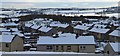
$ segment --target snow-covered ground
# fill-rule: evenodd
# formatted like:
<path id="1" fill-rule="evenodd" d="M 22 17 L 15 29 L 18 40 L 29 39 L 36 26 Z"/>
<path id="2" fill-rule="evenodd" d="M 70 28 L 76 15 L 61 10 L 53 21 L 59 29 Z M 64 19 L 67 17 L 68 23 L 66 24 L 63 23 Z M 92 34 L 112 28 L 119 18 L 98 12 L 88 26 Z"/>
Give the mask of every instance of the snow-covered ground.
<path id="1" fill-rule="evenodd" d="M 63 14 L 61 15 L 68 16 L 82 16 L 80 15 L 87 16 L 101 16 L 101 14 L 90 13 L 87 13 L 83 14 Z M 113 17 L 113 16 L 117 18 L 120 18 L 119 13 L 114 13 L 110 14 L 105 14 L 105 16 Z"/>
<path id="2" fill-rule="evenodd" d="M 70 52 L 44 52 L 32 51 L 25 51 L 23 52 L 0 52 L 2 54 L 89 54 L 87 53 L 82 53 Z M 88 53 L 91 54 L 95 54 L 93 53 Z"/>
<path id="3" fill-rule="evenodd" d="M 81 10 L 83 11 L 77 10 L 63 10 L 59 11 L 54 11 L 56 14 L 57 12 L 64 13 L 91 13 L 98 12 L 102 12 L 104 10 Z"/>
<path id="4" fill-rule="evenodd" d="M 79 15 L 88 16 L 101 16 L 101 14 L 96 14 L 94 13 L 101 12 L 104 10 L 102 9 L 99 10 L 81 10 L 83 11 L 75 10 L 67 10 L 55 11 L 48 11 L 43 13 L 48 14 L 52 14 L 57 15 L 70 16 L 81 16 Z M 113 13 L 109 14 L 105 14 L 104 16 L 110 16 L 108 17 L 116 16 L 114 17 L 119 18 L 120 17 L 119 15 L 118 17 L 119 13 Z"/>
<path id="5" fill-rule="evenodd" d="M 20 11 L 0 11 L 0 14 L 5 14 L 7 15 L 0 15 L 0 18 L 5 18 L 9 16 L 5 16 L 8 15 L 10 16 L 8 17 L 16 17 L 21 16 L 30 15 L 26 13 L 22 14 L 17 13 Z"/>

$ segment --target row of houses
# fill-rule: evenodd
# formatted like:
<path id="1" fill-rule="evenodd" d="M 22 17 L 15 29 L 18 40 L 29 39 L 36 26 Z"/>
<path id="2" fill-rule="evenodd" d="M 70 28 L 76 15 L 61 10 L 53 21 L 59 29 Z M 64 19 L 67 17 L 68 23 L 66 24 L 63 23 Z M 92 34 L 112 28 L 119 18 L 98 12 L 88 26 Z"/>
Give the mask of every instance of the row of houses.
<path id="1" fill-rule="evenodd" d="M 97 43 L 101 43 L 101 42 L 104 42 L 106 45 L 102 46 L 103 47 L 103 51 L 101 51 L 108 54 L 112 54 L 113 56 L 114 54 L 119 54 L 120 53 L 118 48 L 116 52 L 116 49 L 114 49 L 114 46 L 118 46 L 118 45 L 114 45 L 115 44 L 119 43 L 120 40 L 119 38 L 120 36 L 119 34 L 116 33 L 120 32 L 119 30 L 119 25 L 116 24 L 120 24 L 117 21 L 110 22 L 110 24 L 108 24 L 108 22 L 103 22 L 107 20 L 102 20 L 97 22 L 93 22 L 89 24 L 89 23 L 82 23 L 82 22 L 79 22 L 77 21 L 78 23 L 76 23 L 76 21 L 73 22 L 72 24 L 67 24 L 67 23 L 61 23 L 59 21 L 47 20 L 47 19 L 35 19 L 35 20 L 29 21 L 27 23 L 26 22 L 22 23 L 23 25 L 20 24 L 20 23 L 14 23 L 14 22 L 3 23 L 0 25 L 0 35 L 1 35 L 1 39 L 2 39 L 1 42 L 3 44 L 1 45 L 1 49 L 0 49 L 1 51 L 28 51 L 29 49 L 30 51 L 49 51 L 49 52 L 80 52 L 80 53 L 96 53 L 97 51 L 96 49 L 98 48 L 96 46 L 97 46 Z M 113 47 L 112 44 L 114 45 Z M 105 41 L 107 41 L 106 43 Z M 18 45 L 19 43 L 20 45 Z M 99 48 L 100 46 L 98 46 Z M 102 21 L 102 23 L 101 22 Z"/>
<path id="2" fill-rule="evenodd" d="M 96 49 L 95 45 L 96 47 L 96 43 L 95 38 L 94 36 L 76 36 L 76 34 L 68 33 L 64 33 L 60 34 L 57 34 L 60 36 L 56 36 L 58 35 L 52 37 L 50 36 L 39 36 L 38 40 L 37 41 L 36 48 L 37 46 L 36 51 L 40 51 L 49 52 L 47 51 L 52 52 L 73 52 L 88 53 L 95 53 Z M 29 44 L 24 44 L 24 37 L 22 36 L 23 37 L 16 35 L 0 35 L 2 39 L 2 41 L 0 43 L 2 43 L 1 48 L 0 50 L 3 51 L 11 52 L 12 51 L 22 51 L 26 50 L 24 48 L 24 46 L 32 46 Z M 106 44 L 104 47 L 104 53 L 111 54 L 113 55 L 120 54 L 119 44 L 120 44 L 120 43 L 107 43 Z"/>
<path id="3" fill-rule="evenodd" d="M 112 38 L 116 39 L 117 36 L 119 39 L 120 36 L 110 35 L 115 31 L 113 30 L 117 31 L 116 30 L 119 32 L 120 31 L 116 28 L 119 28 L 119 25 L 115 26 L 112 26 L 112 24 L 108 25 L 103 21 L 102 25 L 100 20 L 100 22 L 96 22 L 96 25 L 94 21 L 93 24 L 85 23 L 70 25 L 72 24 L 63 24 L 59 22 L 53 22 L 55 21 L 52 22 L 49 24 L 43 26 L 43 24 L 39 25 L 33 24 L 28 24 L 26 23 L 24 27 L 24 30 L 27 32 L 36 32 L 40 34 L 42 36 L 51 36 L 57 33 L 58 32 L 65 32 L 70 33 L 68 32 L 73 33 L 80 35 L 92 35 L 96 37 L 96 40 L 101 41 L 108 41 L 117 42 L 115 41 L 119 42 L 119 40 L 117 41 L 118 40 L 113 40 Z M 117 23 L 116 20 L 115 22 L 111 22 L 113 23 Z"/>

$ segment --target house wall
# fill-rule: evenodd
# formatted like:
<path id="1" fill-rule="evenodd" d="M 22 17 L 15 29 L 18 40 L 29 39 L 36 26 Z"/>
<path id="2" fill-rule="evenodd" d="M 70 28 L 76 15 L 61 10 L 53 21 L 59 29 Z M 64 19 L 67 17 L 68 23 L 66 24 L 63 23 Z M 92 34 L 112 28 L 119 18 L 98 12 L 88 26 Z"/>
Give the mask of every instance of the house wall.
<path id="1" fill-rule="evenodd" d="M 73 32 L 73 27 L 71 26 L 69 26 L 65 28 L 60 27 L 59 26 L 58 31 L 69 32 Z"/>
<path id="2" fill-rule="evenodd" d="M 57 33 L 58 32 L 57 29 L 53 29 L 51 30 L 47 33 L 49 36 L 53 36 L 52 35 Z"/>
<path id="3" fill-rule="evenodd" d="M 82 35 L 84 31 L 85 32 L 86 31 L 82 30 L 74 29 L 74 33 L 77 34 Z"/>
<path id="4" fill-rule="evenodd" d="M 115 39 L 116 42 L 120 42 L 120 37 L 116 37 L 116 41 Z"/>
<path id="5" fill-rule="evenodd" d="M 109 40 L 109 35 L 107 34 L 101 34 L 101 40 Z"/>
<path id="6" fill-rule="evenodd" d="M 48 48 L 46 47 L 50 45 L 37 45 L 37 51 L 54 51 L 54 47 L 55 48 L 52 44 L 52 49 L 50 50 L 46 49 Z"/>
<path id="7" fill-rule="evenodd" d="M 67 26 L 69 27 L 65 28 L 66 32 L 73 32 L 73 27 L 71 26 Z"/>
<path id="8" fill-rule="evenodd" d="M 112 42 L 115 42 L 115 38 L 112 36 L 111 35 L 109 40 Z"/>
<path id="9" fill-rule="evenodd" d="M 23 51 L 23 39 L 18 36 L 17 35 L 11 43 L 11 51 Z"/>
<path id="10" fill-rule="evenodd" d="M 61 45 L 55 45 L 55 52 L 78 52 L 79 50 L 79 45 Z M 72 46 L 71 47 L 69 51 L 68 46 Z M 57 47 L 57 46 L 58 46 L 58 50 Z"/>
<path id="11" fill-rule="evenodd" d="M 120 37 L 112 36 L 110 36 L 110 41 L 115 42 L 120 42 Z"/>
<path id="12" fill-rule="evenodd" d="M 8 43 L 2 42 L 1 44 L 0 42 L 1 46 L 0 51 L 4 51 L 9 52 L 10 50 L 10 43 Z M 6 47 L 6 45 L 7 43 L 9 47 Z"/>
<path id="13" fill-rule="evenodd" d="M 37 29 L 32 29 L 31 27 L 31 32 L 33 33 L 37 33 Z"/>
<path id="14" fill-rule="evenodd" d="M 0 23 L 2 23 L 2 18 L 0 18 Z"/>
<path id="15" fill-rule="evenodd" d="M 107 34 L 103 34 L 99 33 L 91 32 L 91 35 L 95 36 L 95 39 L 98 40 L 102 41 L 107 40 L 109 40 L 109 35 Z"/>
<path id="16" fill-rule="evenodd" d="M 27 27 L 25 27 L 24 32 L 31 32 L 32 31 L 31 28 Z"/>
<path id="17" fill-rule="evenodd" d="M 52 45 L 53 50 L 52 48 L 52 50 L 48 50 L 47 47 L 49 45 L 37 45 L 37 51 L 47 51 L 60 52 L 75 52 L 88 53 L 94 53 L 95 51 L 95 45 Z M 85 46 L 85 49 L 84 50 L 79 48 L 81 47 L 79 46 Z M 69 48 L 68 50 L 68 46 L 71 46 L 70 50 Z"/>
<path id="18" fill-rule="evenodd" d="M 52 36 L 52 35 L 57 33 L 58 32 L 57 29 L 53 29 L 47 32 L 43 32 L 39 31 L 39 34 L 42 36 Z"/>
<path id="19" fill-rule="evenodd" d="M 80 45 L 79 50 L 80 53 L 95 53 L 95 45 Z M 81 46 L 85 46 L 85 48 L 81 48 Z"/>
<path id="20" fill-rule="evenodd" d="M 96 40 L 100 40 L 100 34 L 92 32 L 89 33 L 94 36 Z"/>
<path id="21" fill-rule="evenodd" d="M 114 55 L 115 53 L 110 44 L 107 44 L 105 47 L 104 51 L 106 54 L 109 50 L 109 54 Z"/>

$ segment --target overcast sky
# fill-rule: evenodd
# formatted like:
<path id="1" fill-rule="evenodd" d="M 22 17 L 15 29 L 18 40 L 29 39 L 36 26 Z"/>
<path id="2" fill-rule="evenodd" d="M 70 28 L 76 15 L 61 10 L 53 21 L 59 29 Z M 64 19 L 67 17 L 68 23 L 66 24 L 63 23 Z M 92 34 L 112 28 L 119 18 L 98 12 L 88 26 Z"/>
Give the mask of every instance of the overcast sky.
<path id="1" fill-rule="evenodd" d="M 91 7 L 89 8 L 96 7 L 105 7 L 118 6 L 118 1 L 120 0 L 1 0 L 2 2 L 0 4 L 3 6 L 0 6 L 2 8 L 49 8 L 47 7 L 52 8 L 57 8 L 55 7 L 60 8 L 62 7 L 63 8 L 66 7 L 64 8 L 69 7 L 67 8 L 71 7 L 84 8 L 86 8 Z"/>
<path id="2" fill-rule="evenodd" d="M 0 0 L 3 2 L 116 2 L 120 1 L 120 0 Z"/>

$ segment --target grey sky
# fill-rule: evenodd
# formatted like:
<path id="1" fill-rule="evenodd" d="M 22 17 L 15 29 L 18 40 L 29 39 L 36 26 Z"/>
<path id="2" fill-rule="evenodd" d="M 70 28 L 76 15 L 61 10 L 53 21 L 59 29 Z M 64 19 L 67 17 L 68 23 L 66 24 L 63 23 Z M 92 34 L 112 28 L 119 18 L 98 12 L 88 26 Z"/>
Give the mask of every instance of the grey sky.
<path id="1" fill-rule="evenodd" d="M 14 0 L 16 1 L 12 0 L 2 0 L 2 3 L 0 3 L 2 6 L 0 7 L 5 8 L 49 8 L 47 7 L 52 8 L 57 8 L 55 7 L 59 8 L 63 7 L 61 8 L 68 8 L 75 7 L 80 8 L 84 8 L 99 7 L 105 7 L 118 6 L 118 0 L 101 0 L 101 2 L 98 1 L 100 0 L 81 0 L 83 1 L 79 0 L 28 0 L 30 1 L 26 0 L 22 1 L 24 0 Z"/>

